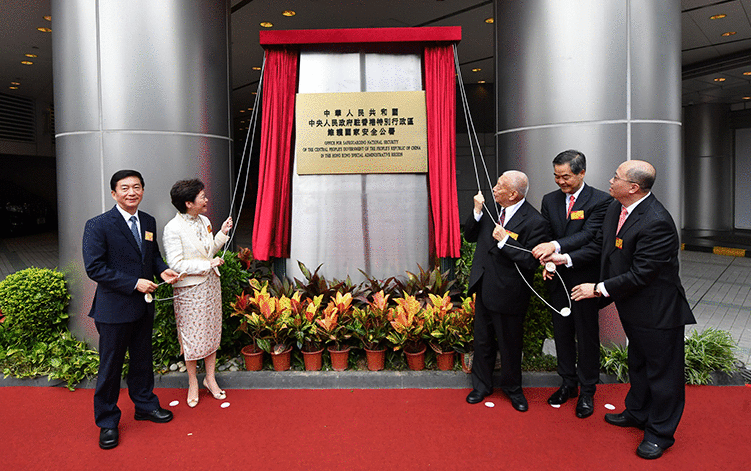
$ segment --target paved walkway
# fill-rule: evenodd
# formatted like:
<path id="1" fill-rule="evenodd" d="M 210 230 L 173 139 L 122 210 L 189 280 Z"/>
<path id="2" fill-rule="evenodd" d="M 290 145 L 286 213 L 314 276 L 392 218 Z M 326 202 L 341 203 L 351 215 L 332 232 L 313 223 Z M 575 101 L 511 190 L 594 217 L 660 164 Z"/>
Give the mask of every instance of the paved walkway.
<path id="1" fill-rule="evenodd" d="M 710 327 L 728 331 L 739 346 L 735 356 L 747 365 L 751 364 L 751 258 L 727 256 L 701 252 L 681 251 L 681 277 L 690 303 L 698 323 L 688 328 L 687 333 L 695 329 L 701 331 Z M 31 266 L 47 268 L 56 268 L 58 264 L 58 242 L 56 233 L 47 233 L 24 237 L 0 239 L 0 281 L 9 274 Z M 239 245 L 244 246 L 244 237 L 238 236 Z"/>

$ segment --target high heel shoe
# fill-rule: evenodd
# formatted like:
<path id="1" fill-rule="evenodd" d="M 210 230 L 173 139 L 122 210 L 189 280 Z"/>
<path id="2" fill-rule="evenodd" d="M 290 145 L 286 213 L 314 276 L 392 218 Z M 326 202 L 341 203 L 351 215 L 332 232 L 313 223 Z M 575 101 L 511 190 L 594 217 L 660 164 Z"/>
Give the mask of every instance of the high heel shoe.
<path id="1" fill-rule="evenodd" d="M 196 396 L 195 398 L 191 398 L 189 393 L 186 401 L 188 406 L 192 408 L 196 407 L 198 405 L 199 399 L 198 395 L 198 391 L 196 391 Z"/>
<path id="2" fill-rule="evenodd" d="M 211 390 L 206 381 L 204 378 L 203 383 L 204 387 L 211 393 L 214 398 L 218 400 L 222 400 L 226 399 L 226 392 L 223 390 L 219 389 L 219 392 L 215 393 L 215 392 Z"/>

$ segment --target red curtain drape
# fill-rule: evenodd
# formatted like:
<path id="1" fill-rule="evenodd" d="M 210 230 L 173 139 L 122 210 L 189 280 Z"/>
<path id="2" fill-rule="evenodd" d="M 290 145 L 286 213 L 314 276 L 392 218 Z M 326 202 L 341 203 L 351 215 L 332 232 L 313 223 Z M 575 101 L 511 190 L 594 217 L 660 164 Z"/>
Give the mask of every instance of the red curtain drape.
<path id="1" fill-rule="evenodd" d="M 459 257 L 461 246 L 456 180 L 456 132 L 455 128 L 456 100 L 454 54 L 452 44 L 446 45 L 427 45 L 424 50 L 424 70 L 427 116 L 427 131 L 430 203 L 431 207 L 432 233 L 434 240 L 435 255 L 439 257 Z"/>
<path id="2" fill-rule="evenodd" d="M 271 257 L 288 258 L 290 249 L 292 135 L 294 127 L 295 96 L 297 84 L 297 69 L 299 52 L 295 49 L 279 48 L 267 48 L 263 81 L 262 102 L 263 106 L 260 151 L 258 191 L 252 240 L 253 254 L 256 259 L 267 260 Z"/>

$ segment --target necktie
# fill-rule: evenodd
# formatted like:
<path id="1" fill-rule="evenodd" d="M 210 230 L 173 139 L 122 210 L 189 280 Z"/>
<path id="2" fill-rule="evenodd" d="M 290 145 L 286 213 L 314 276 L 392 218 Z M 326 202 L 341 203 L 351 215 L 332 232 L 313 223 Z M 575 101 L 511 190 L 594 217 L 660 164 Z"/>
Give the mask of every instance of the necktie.
<path id="1" fill-rule="evenodd" d="M 575 202 L 575 198 L 574 195 L 570 195 L 570 198 L 569 203 L 567 209 L 567 219 L 570 215 L 570 214 Z"/>
<path id="2" fill-rule="evenodd" d="M 505 208 L 502 208 L 502 210 L 499 218 L 499 222 L 501 226 L 504 226 L 505 220 Z"/>
<path id="3" fill-rule="evenodd" d="M 616 232 L 616 234 L 618 234 L 628 215 L 628 214 L 627 210 L 625 206 L 622 206 L 622 209 L 620 215 Z"/>
<path id="4" fill-rule="evenodd" d="M 137 225 L 137 220 L 135 216 L 131 216 L 129 220 L 130 222 L 130 229 L 136 241 L 139 248 L 140 250 L 141 248 L 141 240 Z"/>

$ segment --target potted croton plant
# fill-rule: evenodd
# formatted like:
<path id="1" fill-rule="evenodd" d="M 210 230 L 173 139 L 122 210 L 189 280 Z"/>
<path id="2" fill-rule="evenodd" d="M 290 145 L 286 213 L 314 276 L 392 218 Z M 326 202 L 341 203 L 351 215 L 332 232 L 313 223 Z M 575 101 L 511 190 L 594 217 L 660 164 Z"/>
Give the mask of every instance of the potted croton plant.
<path id="1" fill-rule="evenodd" d="M 301 293 L 298 291 L 291 297 L 292 319 L 291 329 L 298 348 L 303 354 L 304 363 L 306 371 L 317 371 L 321 369 L 322 365 L 322 359 L 323 345 L 316 320 L 319 318 L 319 314 L 320 306 L 323 295 L 316 296 L 312 299 L 306 299 L 301 302 L 300 299 Z"/>
<path id="2" fill-rule="evenodd" d="M 231 304 L 233 311 L 232 316 L 243 316 L 239 328 L 250 337 L 250 344 L 242 348 L 241 352 L 244 357 L 246 370 L 251 371 L 257 371 L 262 369 L 263 357 L 264 350 L 260 346 L 261 339 L 266 335 L 267 324 L 266 317 L 261 313 L 270 309 L 269 305 L 272 301 L 265 284 L 262 286 L 256 279 L 250 279 L 250 285 L 253 290 L 253 294 L 245 293 L 236 297 L 236 301 Z"/>
<path id="3" fill-rule="evenodd" d="M 429 334 L 430 338 L 428 342 L 431 348 L 437 355 L 437 365 L 439 370 L 449 370 L 453 369 L 455 353 L 454 349 L 459 337 L 459 328 L 458 323 L 459 317 L 458 312 L 454 310 L 453 303 L 447 291 L 442 297 L 432 294 L 428 294 L 430 303 L 425 309 L 425 331 Z"/>
<path id="4" fill-rule="evenodd" d="M 389 309 L 389 318 L 391 329 L 386 338 L 394 347 L 395 351 L 401 349 L 405 352 L 409 368 L 413 370 L 422 370 L 424 366 L 424 358 L 426 347 L 424 341 L 424 310 L 419 302 L 414 296 L 406 295 L 405 297 L 395 299 L 396 306 Z"/>
<path id="5" fill-rule="evenodd" d="M 454 348 L 460 355 L 462 370 L 466 373 L 471 373 L 472 362 L 473 357 L 474 324 L 475 302 L 475 294 L 462 299 L 462 304 L 460 308 L 456 310 L 456 331 L 457 333 Z"/>
<path id="6" fill-rule="evenodd" d="M 337 292 L 335 296 L 323 310 L 320 317 L 316 321 L 320 337 L 326 343 L 332 362 L 332 368 L 337 371 L 342 371 L 346 369 L 349 355 L 350 347 L 346 342 L 352 335 L 348 325 L 351 323 L 352 309 L 352 297 L 351 293 L 344 294 Z"/>
<path id="7" fill-rule="evenodd" d="M 368 369 L 372 371 L 383 370 L 385 362 L 385 340 L 390 328 L 388 313 L 388 301 L 389 295 L 385 295 L 383 289 L 375 294 L 365 307 L 361 308 L 354 307 L 351 328 L 353 335 L 359 339 L 366 353 Z"/>

